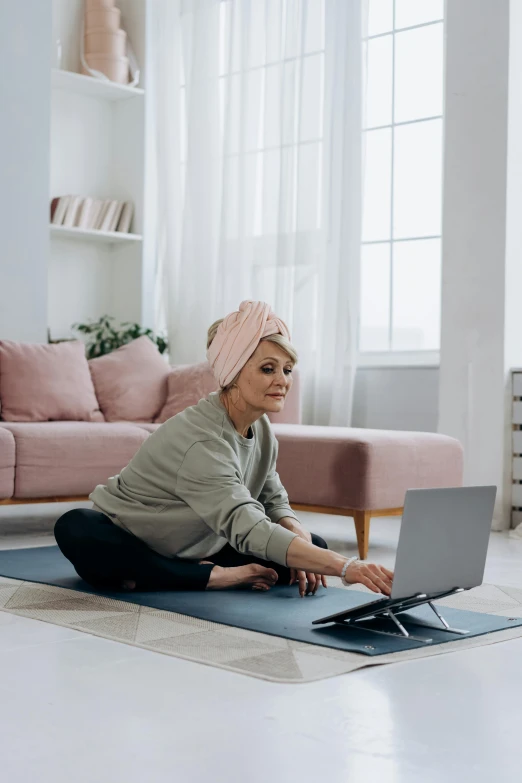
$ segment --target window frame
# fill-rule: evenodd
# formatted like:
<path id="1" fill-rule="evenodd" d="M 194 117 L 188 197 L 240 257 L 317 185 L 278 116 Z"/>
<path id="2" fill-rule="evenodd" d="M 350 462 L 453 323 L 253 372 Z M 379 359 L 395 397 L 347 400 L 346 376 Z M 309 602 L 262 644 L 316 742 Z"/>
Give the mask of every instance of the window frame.
<path id="1" fill-rule="evenodd" d="M 395 27 L 396 11 L 396 2 L 393 0 L 393 28 L 385 32 L 377 33 L 363 37 L 364 42 L 391 36 L 392 41 L 392 69 L 391 122 L 386 124 L 364 126 L 362 130 L 363 137 L 367 132 L 389 129 L 391 133 L 391 170 L 390 193 L 390 238 L 383 240 L 361 240 L 361 248 L 372 245 L 386 244 L 390 246 L 390 299 L 388 331 L 388 350 L 372 351 L 362 351 L 360 347 L 361 319 L 359 314 L 357 341 L 357 365 L 363 367 L 407 367 L 411 366 L 438 367 L 440 362 L 440 345 L 438 350 L 421 350 L 403 351 L 393 350 L 392 345 L 393 321 L 393 276 L 394 246 L 397 242 L 440 239 L 442 251 L 442 233 L 428 236 L 413 236 L 393 238 L 394 207 L 395 128 L 441 119 L 443 133 L 444 113 L 432 116 L 397 122 L 395 120 L 395 92 L 396 88 L 395 71 L 396 34 L 425 28 L 436 25 L 442 25 L 442 34 L 444 38 L 444 16 L 439 19 L 399 28 Z"/>

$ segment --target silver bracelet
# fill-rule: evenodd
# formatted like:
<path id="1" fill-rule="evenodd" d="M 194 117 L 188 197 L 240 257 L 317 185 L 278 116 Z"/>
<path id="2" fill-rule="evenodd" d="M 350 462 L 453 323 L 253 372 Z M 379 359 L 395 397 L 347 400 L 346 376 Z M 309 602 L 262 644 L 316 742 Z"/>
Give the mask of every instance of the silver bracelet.
<path id="1" fill-rule="evenodd" d="M 341 572 L 341 580 L 343 585 L 347 586 L 351 584 L 345 580 L 345 576 L 347 568 L 354 562 L 359 560 L 358 556 L 354 556 L 346 560 Z"/>

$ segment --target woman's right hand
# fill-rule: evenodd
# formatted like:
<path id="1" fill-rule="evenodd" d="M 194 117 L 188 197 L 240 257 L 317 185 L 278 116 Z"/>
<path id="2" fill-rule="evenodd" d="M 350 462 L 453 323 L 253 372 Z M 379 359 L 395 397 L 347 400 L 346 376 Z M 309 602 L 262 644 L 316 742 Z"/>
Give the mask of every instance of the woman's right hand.
<path id="1" fill-rule="evenodd" d="M 359 583 L 364 585 L 374 592 L 378 593 L 382 593 L 387 596 L 391 595 L 391 590 L 394 573 L 383 566 L 369 563 L 355 561 L 347 567 L 345 574 L 345 581 L 351 583 Z"/>
<path id="2" fill-rule="evenodd" d="M 340 576 L 347 561 L 347 557 L 331 550 L 320 548 L 304 540 L 300 536 L 295 536 L 288 547 L 286 558 L 287 567 L 315 574 Z M 390 595 L 393 576 L 393 572 L 382 566 L 354 560 L 346 569 L 345 578 L 346 582 L 363 584 L 374 592 Z"/>

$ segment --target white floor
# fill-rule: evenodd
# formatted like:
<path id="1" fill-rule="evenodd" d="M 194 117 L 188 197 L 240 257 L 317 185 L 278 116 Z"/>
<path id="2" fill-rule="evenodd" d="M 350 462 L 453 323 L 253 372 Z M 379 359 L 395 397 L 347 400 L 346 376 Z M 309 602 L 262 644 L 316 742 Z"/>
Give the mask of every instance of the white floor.
<path id="1" fill-rule="evenodd" d="M 423 783 L 464 781 L 514 783 L 522 778 L 520 730 L 522 723 L 522 639 L 397 665 L 371 668 L 311 684 L 291 685 L 275 684 L 170 657 L 62 628 L 0 612 L 0 779 L 6 783 L 151 783 L 170 781 L 182 783 L 284 783 L 292 779 L 301 783 Z M 53 520 L 68 506 L 0 507 L 0 548 L 51 545 Z M 492 534 L 485 581 L 522 587 L 522 543 L 503 534 Z M 372 521 L 371 558 L 376 561 L 393 565 L 399 520 L 381 519 Z M 301 518 L 307 528 L 324 536 L 333 549 L 336 541 L 355 541 L 350 519 L 302 513 Z"/>

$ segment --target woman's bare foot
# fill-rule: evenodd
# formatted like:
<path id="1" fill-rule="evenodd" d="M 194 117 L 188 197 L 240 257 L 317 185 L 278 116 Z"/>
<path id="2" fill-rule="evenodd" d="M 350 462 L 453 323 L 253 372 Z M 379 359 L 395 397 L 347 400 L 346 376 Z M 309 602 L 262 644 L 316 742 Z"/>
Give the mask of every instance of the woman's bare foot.
<path id="1" fill-rule="evenodd" d="M 249 565 L 225 568 L 215 565 L 211 572 L 208 584 L 206 590 L 217 589 L 215 590 L 248 587 L 259 590 L 266 591 L 277 582 L 278 576 L 277 572 L 271 568 L 267 568 L 257 564 L 251 564 Z M 207 563 L 211 561 L 199 561 L 202 563 Z"/>

